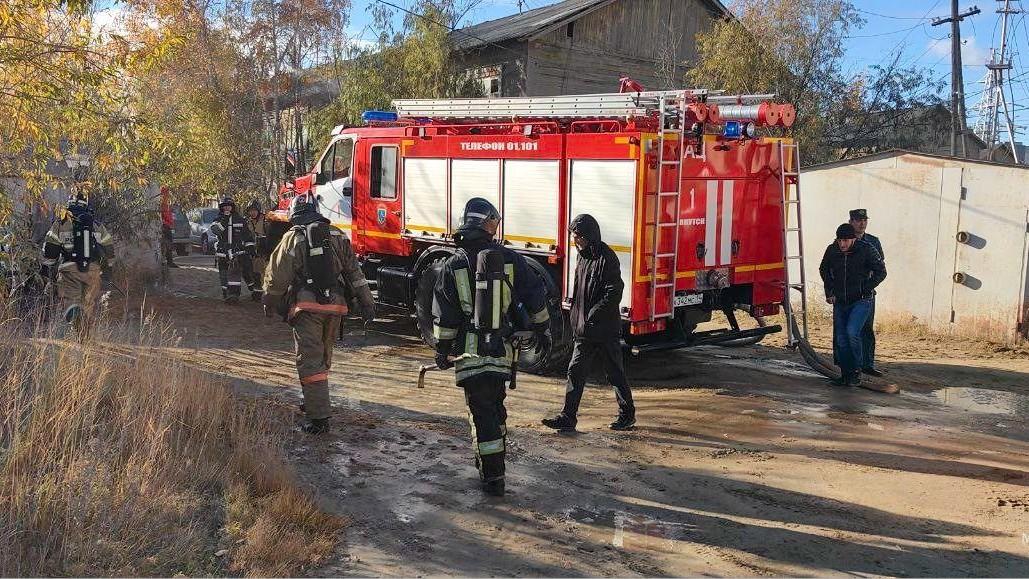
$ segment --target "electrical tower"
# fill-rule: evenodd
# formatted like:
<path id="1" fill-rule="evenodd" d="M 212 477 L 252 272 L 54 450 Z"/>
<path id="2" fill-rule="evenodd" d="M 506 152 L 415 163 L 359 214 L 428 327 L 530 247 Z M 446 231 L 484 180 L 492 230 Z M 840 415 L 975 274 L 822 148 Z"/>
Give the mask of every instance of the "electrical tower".
<path id="1" fill-rule="evenodd" d="M 974 133 L 983 140 L 991 152 L 1000 142 L 1000 132 L 1002 127 L 1006 132 L 1015 163 L 1021 162 L 1015 143 L 1015 130 L 1011 113 L 1015 103 L 1009 103 L 1004 90 L 1006 72 L 1012 69 L 1012 62 L 1008 52 L 1009 15 L 1022 13 L 1020 9 L 1011 8 L 1009 0 L 996 0 L 1004 3 L 1004 7 L 997 10 L 1001 17 L 1001 42 L 999 51 L 994 49 L 991 55 L 991 61 L 985 66 L 988 70 L 983 95 L 978 108 L 979 114 Z"/>
<path id="2" fill-rule="evenodd" d="M 951 11 L 951 16 L 946 18 L 936 18 L 931 22 L 933 27 L 948 23 L 951 24 L 952 87 L 951 102 L 952 129 L 951 134 L 951 156 L 957 156 L 959 148 L 961 157 L 967 157 L 967 149 L 966 138 L 967 132 L 965 102 L 962 67 L 960 23 L 966 18 L 981 13 L 981 10 L 974 6 L 963 13 L 959 11 L 959 0 L 952 0 Z"/>

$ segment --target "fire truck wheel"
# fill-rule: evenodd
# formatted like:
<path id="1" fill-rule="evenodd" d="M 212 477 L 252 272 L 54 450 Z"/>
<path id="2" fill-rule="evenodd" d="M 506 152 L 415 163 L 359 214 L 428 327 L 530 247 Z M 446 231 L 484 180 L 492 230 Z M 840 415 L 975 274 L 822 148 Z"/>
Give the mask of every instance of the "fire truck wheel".
<path id="1" fill-rule="evenodd" d="M 746 338 L 725 342 L 719 345 L 729 347 L 743 347 L 757 344 L 763 340 L 764 336 L 754 336 L 756 337 Z M 766 327 L 768 324 L 764 317 L 760 316 L 753 316 L 754 319 L 758 327 Z"/>

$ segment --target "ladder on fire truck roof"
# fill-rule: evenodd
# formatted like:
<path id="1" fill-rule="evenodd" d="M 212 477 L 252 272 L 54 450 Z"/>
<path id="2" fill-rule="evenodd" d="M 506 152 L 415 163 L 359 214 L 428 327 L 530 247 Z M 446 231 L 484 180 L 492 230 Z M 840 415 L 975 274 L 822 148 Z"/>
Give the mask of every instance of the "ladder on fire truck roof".
<path id="1" fill-rule="evenodd" d="M 685 112 L 679 95 L 662 95 L 659 103 L 658 160 L 658 182 L 654 210 L 654 227 L 649 295 L 650 299 L 650 320 L 673 317 L 675 312 L 674 303 L 678 267 L 683 147 L 685 142 Z M 674 167 L 675 178 L 672 190 L 665 190 L 665 167 Z M 671 229 L 671 242 L 670 251 L 661 254 L 664 231 Z M 672 161 L 665 158 L 666 144 L 671 141 L 675 157 Z M 667 282 L 660 277 L 661 263 L 668 263 Z M 674 201 L 671 213 L 664 211 L 665 200 L 670 198 Z M 659 290 L 668 290 L 668 301 L 658 299 Z M 663 219 L 668 214 L 671 220 Z"/>
<path id="2" fill-rule="evenodd" d="M 807 290 L 802 231 L 801 191 L 800 182 L 800 150 L 798 144 L 779 141 L 779 159 L 782 172 L 781 186 L 782 190 L 783 231 L 784 265 L 784 290 L 783 306 L 786 319 L 787 343 L 788 347 L 796 347 L 801 339 L 808 340 Z M 794 291 L 798 294 L 800 309 L 796 310 L 793 304 Z M 797 267 L 797 281 L 793 279 L 793 267 Z M 799 317 L 800 323 L 796 324 Z"/>
<path id="3" fill-rule="evenodd" d="M 703 100 L 711 104 L 752 104 L 775 98 L 773 94 L 728 96 L 724 95 L 724 91 L 712 91 L 704 89 L 690 89 L 670 91 L 651 91 L 635 93 L 611 93 L 538 97 L 487 98 L 467 99 L 409 99 L 393 100 L 393 106 L 401 117 L 457 119 L 509 120 L 513 117 L 546 118 L 624 118 L 634 116 L 644 116 L 662 111 L 670 102 L 685 99 Z"/>

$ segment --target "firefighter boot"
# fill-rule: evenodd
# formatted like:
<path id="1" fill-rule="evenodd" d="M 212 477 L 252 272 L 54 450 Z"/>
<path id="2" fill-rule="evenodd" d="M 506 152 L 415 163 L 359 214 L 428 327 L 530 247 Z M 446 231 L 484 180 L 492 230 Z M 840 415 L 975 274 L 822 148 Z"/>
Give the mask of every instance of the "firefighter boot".
<path id="1" fill-rule="evenodd" d="M 562 412 L 553 418 L 547 418 L 542 420 L 542 424 L 547 427 L 558 431 L 559 432 L 574 432 L 576 428 L 577 420 L 568 416 Z"/>
<path id="2" fill-rule="evenodd" d="M 318 419 L 312 419 L 303 425 L 301 429 L 304 433 L 311 434 L 321 434 L 329 430 L 329 418 L 320 418 Z"/>
<path id="3" fill-rule="evenodd" d="M 505 495 L 505 481 L 504 477 L 492 479 L 493 480 L 483 481 L 482 486 L 482 490 L 487 496 L 502 497 Z"/>

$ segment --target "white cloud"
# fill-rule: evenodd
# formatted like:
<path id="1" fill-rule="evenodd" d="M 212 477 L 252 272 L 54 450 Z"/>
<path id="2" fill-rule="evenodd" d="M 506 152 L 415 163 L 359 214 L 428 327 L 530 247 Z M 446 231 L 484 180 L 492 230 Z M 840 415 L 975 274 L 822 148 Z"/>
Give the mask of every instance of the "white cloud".
<path id="1" fill-rule="evenodd" d="M 991 52 L 989 48 L 979 45 L 977 38 L 974 36 L 962 39 L 962 61 L 964 65 L 983 65 L 990 60 Z M 940 57 L 948 57 L 951 53 L 951 40 L 948 38 L 939 40 L 931 40 L 928 46 L 930 53 Z"/>

